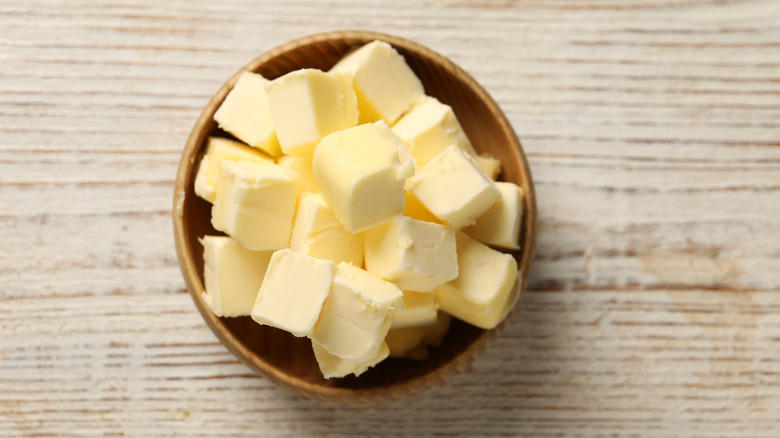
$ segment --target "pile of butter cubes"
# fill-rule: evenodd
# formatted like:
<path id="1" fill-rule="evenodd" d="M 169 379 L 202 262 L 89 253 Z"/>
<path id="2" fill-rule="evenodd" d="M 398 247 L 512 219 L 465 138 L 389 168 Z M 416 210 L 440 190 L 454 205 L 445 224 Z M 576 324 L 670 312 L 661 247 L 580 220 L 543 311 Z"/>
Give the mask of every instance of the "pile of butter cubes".
<path id="1" fill-rule="evenodd" d="M 213 117 L 222 130 L 239 140 L 211 136 L 199 164 L 194 187 L 198 196 L 212 203 L 212 225 L 225 236 L 203 236 L 205 290 L 203 298 L 215 315 L 222 317 L 251 316 L 257 323 L 272 326 L 311 340 L 314 353 L 325 378 L 359 375 L 389 356 L 422 360 L 428 356 L 428 347 L 441 344 L 453 316 L 487 330 L 500 323 L 518 300 L 520 276 L 514 257 L 493 248 L 518 250 L 523 190 L 513 183 L 495 181 L 501 170 L 499 159 L 477 155 L 451 108 L 425 93 L 422 84 L 399 53 L 387 43 L 375 41 L 349 53 L 328 72 L 304 68 L 270 81 L 255 73 L 244 72 Z"/>

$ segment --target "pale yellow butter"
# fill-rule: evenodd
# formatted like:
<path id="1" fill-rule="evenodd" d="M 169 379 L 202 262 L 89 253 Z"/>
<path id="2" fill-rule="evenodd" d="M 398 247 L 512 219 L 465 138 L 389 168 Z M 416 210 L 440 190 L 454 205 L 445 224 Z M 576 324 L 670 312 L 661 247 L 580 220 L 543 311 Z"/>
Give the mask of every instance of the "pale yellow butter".
<path id="1" fill-rule="evenodd" d="M 411 192 L 405 191 L 405 209 L 403 215 L 417 220 L 436 223 L 443 224 L 444 222 L 431 213 Z M 407 185 L 411 180 L 411 179 L 407 180 Z"/>
<path id="2" fill-rule="evenodd" d="M 369 229 L 364 232 L 364 253 L 366 270 L 394 283 L 403 290 L 429 292 L 438 286 L 457 277 L 458 271 L 456 252 L 455 234 L 452 228 L 438 224 L 416 220 L 405 216 L 399 216 L 389 222 Z"/>
<path id="3" fill-rule="evenodd" d="M 453 145 L 447 148 L 419 170 L 407 185 L 407 191 L 414 195 L 431 213 L 451 226 L 458 228 L 472 224 L 483 213 L 499 199 L 501 195 L 494 183 L 464 151 L 458 147 Z"/>
<path id="4" fill-rule="evenodd" d="M 363 266 L 363 239 L 361 234 L 353 234 L 346 230 L 333 214 L 332 210 L 327 206 L 319 194 L 305 193 L 299 196 L 290 242 L 290 249 L 294 251 L 314 257 L 331 260 L 338 264 L 343 261 L 359 267 Z"/>
<path id="5" fill-rule="evenodd" d="M 487 154 L 483 154 L 476 157 L 476 159 L 479 165 L 488 176 L 493 180 L 497 180 L 498 176 L 501 172 L 501 161 L 493 156 Z"/>
<path id="6" fill-rule="evenodd" d="M 518 278 L 517 263 L 511 255 L 502 253 L 474 240 L 462 232 L 458 232 L 456 237 L 459 269 L 459 277 L 439 287 L 434 290 L 436 301 L 440 304 L 440 309 L 468 323 L 484 329 L 491 329 L 498 325 L 514 305 L 518 297 L 516 279 Z"/>
<path id="7" fill-rule="evenodd" d="M 409 112 L 402 117 L 392 126 L 392 130 L 406 143 L 419 165 L 423 166 L 453 144 L 472 156 L 477 155 L 450 106 L 443 104 L 433 97 L 425 96 L 416 103 Z"/>
<path id="8" fill-rule="evenodd" d="M 329 294 L 334 274 L 334 262 L 327 260 L 318 259 L 284 249 L 274 252 L 251 312 L 251 317 L 258 323 L 275 327 L 289 332 L 298 337 L 310 336 L 317 322 L 325 301 Z"/>
<path id="9" fill-rule="evenodd" d="M 298 191 L 299 195 L 306 193 L 319 193 L 319 189 L 317 185 L 312 166 L 312 156 L 300 156 L 284 155 L 277 160 L 277 164 L 278 164 L 298 174 L 299 178 Z"/>
<path id="10" fill-rule="evenodd" d="M 207 236 L 199 239 L 203 246 L 205 292 L 203 294 L 203 299 L 215 315 L 222 317 L 229 317 L 246 316 L 250 314 L 270 260 L 272 251 L 249 251 L 232 238 L 225 236 Z"/>
<path id="11" fill-rule="evenodd" d="M 338 219 L 348 231 L 356 233 L 388 221 L 402 214 L 405 208 L 404 187 L 406 179 L 414 174 L 414 162 L 403 143 L 394 135 L 385 122 L 381 121 L 371 124 L 366 124 L 333 133 L 322 139 L 313 155 L 313 167 L 316 180 L 324 200 L 331 208 Z"/>
<path id="12" fill-rule="evenodd" d="M 315 341 L 312 341 L 313 350 L 320 369 L 323 375 L 326 379 L 342 377 L 353 373 L 357 377 L 389 356 L 389 347 L 384 341 L 375 355 L 371 358 L 362 362 L 357 362 L 344 359 L 330 353 Z"/>
<path id="13" fill-rule="evenodd" d="M 240 140 L 253 147 L 258 148 L 275 157 L 282 154 L 277 138 L 270 112 L 265 90 L 265 86 L 268 81 L 259 74 L 244 71 L 219 108 L 214 115 L 214 119 L 222 129 L 232 134 Z"/>
<path id="14" fill-rule="evenodd" d="M 362 363 L 376 356 L 390 327 L 395 310 L 403 307 L 402 291 L 393 284 L 355 266 L 342 262 L 336 266 L 330 294 L 323 305 L 321 314 L 311 337 L 331 354 L 356 363 Z"/>
<path id="15" fill-rule="evenodd" d="M 296 174 L 280 166 L 273 164 L 236 161 L 221 161 L 220 173 L 222 179 L 217 186 L 217 194 L 212 209 L 212 224 L 215 229 L 225 232 L 243 244 L 248 250 L 274 250 L 288 247 L 296 203 L 298 178 Z"/>
<path id="16" fill-rule="evenodd" d="M 523 211 L 523 189 L 513 183 L 507 182 L 496 182 L 497 187 L 501 193 L 501 198 L 475 221 L 476 223 L 462 230 L 476 240 L 482 243 L 507 249 L 514 250 L 520 249 L 519 240 L 520 229 Z"/>
<path id="17" fill-rule="evenodd" d="M 385 339 L 389 349 L 389 356 L 399 358 L 406 358 L 418 360 L 423 360 L 427 358 L 428 354 L 427 346 L 440 346 L 449 329 L 452 317 L 445 312 L 439 311 L 434 322 L 429 324 L 400 328 L 393 328 L 389 330 Z"/>
<path id="18" fill-rule="evenodd" d="M 287 74 L 268 83 L 266 89 L 270 109 L 281 149 L 286 154 L 302 156 L 311 155 L 316 145 L 325 135 L 357 125 L 358 119 L 357 100 L 349 76 L 327 73 L 314 69 L 302 69 Z"/>
<path id="19" fill-rule="evenodd" d="M 207 141 L 206 149 L 201 159 L 194 184 L 195 193 L 200 197 L 212 203 L 213 203 L 216 197 L 216 186 L 221 177 L 218 163 L 222 160 L 260 162 L 273 163 L 273 159 L 268 155 L 261 151 L 250 147 L 240 142 L 228 139 L 217 137 L 209 137 Z"/>
<path id="20" fill-rule="evenodd" d="M 350 75 L 353 79 L 353 83 L 357 96 L 360 115 L 360 123 L 367 123 L 383 120 L 390 124 L 394 123 L 401 115 L 411 107 L 414 102 L 424 94 L 423 85 L 399 53 L 389 44 L 379 41 L 374 41 L 363 46 L 341 59 L 330 71 Z"/>
<path id="21" fill-rule="evenodd" d="M 435 323 L 437 319 L 437 312 L 439 305 L 435 301 L 433 293 L 427 292 L 417 292 L 404 290 L 403 293 L 403 309 L 396 310 L 391 325 L 391 330 L 400 328 L 429 325 Z"/>

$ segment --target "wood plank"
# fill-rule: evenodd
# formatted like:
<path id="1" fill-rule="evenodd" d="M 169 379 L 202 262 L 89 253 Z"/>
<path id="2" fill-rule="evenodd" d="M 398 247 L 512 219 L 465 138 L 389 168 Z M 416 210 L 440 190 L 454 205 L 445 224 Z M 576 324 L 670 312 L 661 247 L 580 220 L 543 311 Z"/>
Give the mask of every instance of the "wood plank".
<path id="1" fill-rule="evenodd" d="M 580 0 L 395 2 L 339 1 L 326 5 L 309 0 L 271 3 L 240 0 L 205 2 L 0 0 L 0 305 L 0 436 L 334 436 L 509 436 L 775 437 L 780 435 L 780 294 L 780 3 L 770 0 L 724 2 L 713 0 Z M 415 40 L 447 56 L 474 76 L 505 110 L 528 155 L 537 187 L 540 232 L 529 288 L 503 335 L 470 369 L 431 392 L 391 404 L 363 407 L 320 404 L 278 389 L 240 364 L 206 328 L 185 289 L 174 252 L 170 214 L 175 170 L 188 133 L 209 97 L 238 69 L 263 52 L 293 38 L 329 29 L 371 28 Z"/>

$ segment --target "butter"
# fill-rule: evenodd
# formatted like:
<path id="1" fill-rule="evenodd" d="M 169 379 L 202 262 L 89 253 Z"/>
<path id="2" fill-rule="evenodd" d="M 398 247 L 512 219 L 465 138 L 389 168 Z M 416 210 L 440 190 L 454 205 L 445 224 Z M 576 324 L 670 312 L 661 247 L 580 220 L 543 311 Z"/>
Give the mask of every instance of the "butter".
<path id="1" fill-rule="evenodd" d="M 271 257 L 271 251 L 251 251 L 246 249 L 239 243 L 230 237 L 222 236 L 207 236 L 200 239 L 204 249 L 203 255 L 204 263 L 204 276 L 205 290 L 203 294 L 203 299 L 216 316 L 227 317 L 248 316 L 251 311 Z"/>
<path id="2" fill-rule="evenodd" d="M 274 157 L 281 155 L 281 151 L 270 112 L 265 90 L 265 86 L 268 81 L 259 74 L 244 72 L 240 77 L 219 108 L 214 115 L 214 119 L 222 129 L 230 133 L 248 145 L 260 149 Z"/>
<path id="3" fill-rule="evenodd" d="M 486 154 L 476 156 L 477 162 L 482 169 L 488 177 L 495 181 L 498 177 L 501 171 L 501 161 L 493 156 Z"/>
<path id="4" fill-rule="evenodd" d="M 407 191 L 405 194 L 405 209 L 403 215 L 417 220 L 442 224 L 444 222 L 438 218 L 429 211 L 414 195 Z M 407 185 L 411 180 L 411 179 L 407 180 Z"/>
<path id="5" fill-rule="evenodd" d="M 388 221 L 402 214 L 405 208 L 404 187 L 406 179 L 414 174 L 414 160 L 409 156 L 405 159 L 408 153 L 404 144 L 394 135 L 385 122 L 380 121 L 372 124 L 366 124 L 333 133 L 322 139 L 313 155 L 313 167 L 316 180 L 324 200 L 331 208 L 338 219 L 349 232 L 356 233 Z"/>
<path id="6" fill-rule="evenodd" d="M 313 257 L 331 260 L 336 263 L 347 262 L 359 267 L 363 265 L 363 240 L 361 234 L 353 234 L 346 230 L 333 214 L 332 210 L 323 201 L 321 195 L 312 193 L 304 193 L 299 196 L 290 242 L 290 250 Z"/>
<path id="7" fill-rule="evenodd" d="M 400 328 L 393 328 L 387 332 L 386 341 L 389 348 L 389 356 L 399 358 L 406 358 L 418 360 L 423 360 L 427 358 L 428 354 L 427 346 L 440 346 L 449 328 L 452 317 L 445 312 L 439 311 L 434 322 L 430 324 L 424 325 Z"/>
<path id="8" fill-rule="evenodd" d="M 252 148 L 240 142 L 228 139 L 217 137 L 209 137 L 207 141 L 206 149 L 201 159 L 194 184 L 195 193 L 200 197 L 212 203 L 213 203 L 216 197 L 216 185 L 221 178 L 221 176 L 218 163 L 222 160 L 261 162 L 273 163 L 273 159 L 269 156 L 257 149 Z"/>
<path id="9" fill-rule="evenodd" d="M 519 242 L 520 228 L 523 211 L 523 189 L 513 183 L 507 182 L 496 182 L 497 187 L 501 193 L 501 198 L 476 220 L 475 224 L 463 229 L 464 232 L 474 239 L 482 243 L 507 249 L 515 250 L 520 248 Z"/>
<path id="10" fill-rule="evenodd" d="M 395 312 L 391 325 L 391 330 L 400 328 L 429 325 L 435 323 L 437 319 L 437 312 L 439 305 L 435 301 L 433 293 L 408 291 L 403 291 L 403 308 Z"/>
<path id="11" fill-rule="evenodd" d="M 251 312 L 252 319 L 261 324 L 275 327 L 289 332 L 298 337 L 310 336 L 318 319 L 324 303 L 329 294 L 334 274 L 334 265 L 332 261 L 318 259 L 284 249 L 273 252 L 264 278 Z"/>
<path id="12" fill-rule="evenodd" d="M 298 176 L 279 165 L 238 161 L 221 161 L 220 171 L 222 179 L 217 186 L 217 194 L 212 209 L 212 224 L 215 229 L 225 232 L 243 244 L 248 250 L 273 250 L 288 247 L 295 210 Z"/>
<path id="13" fill-rule="evenodd" d="M 434 215 L 456 229 L 471 224 L 502 196 L 494 184 L 471 158 L 459 147 L 451 145 L 420 169 L 407 185 L 407 190 L 412 194 Z"/>
<path id="14" fill-rule="evenodd" d="M 311 155 L 316 145 L 325 135 L 357 125 L 358 119 L 357 99 L 349 77 L 332 73 L 327 73 L 314 69 L 302 69 L 287 74 L 270 82 L 265 86 L 270 110 L 282 151 L 286 154 L 302 156 Z"/>
<path id="15" fill-rule="evenodd" d="M 364 253 L 366 270 L 394 283 L 403 290 L 428 292 L 458 276 L 458 266 L 456 252 L 455 232 L 449 227 L 429 222 L 419 221 L 402 215 L 387 223 L 369 229 L 364 232 Z"/>
<path id="16" fill-rule="evenodd" d="M 290 170 L 298 174 L 299 178 L 298 191 L 299 196 L 304 193 L 319 193 L 319 189 L 317 185 L 312 166 L 312 157 L 309 156 L 303 157 L 288 155 L 284 155 L 277 160 L 277 164 Z"/>
<path id="17" fill-rule="evenodd" d="M 485 329 L 492 329 L 500 323 L 515 304 L 518 296 L 516 279 L 518 278 L 517 263 L 511 255 L 502 253 L 474 240 L 462 232 L 456 234 L 459 271 L 458 278 L 434 289 L 436 301 L 440 304 L 440 309 L 470 324 Z"/>
<path id="18" fill-rule="evenodd" d="M 363 46 L 341 59 L 330 71 L 350 75 L 353 79 L 353 85 L 356 92 L 360 114 L 360 123 L 367 123 L 383 120 L 390 124 L 394 123 L 401 115 L 409 109 L 414 102 L 424 94 L 423 85 L 399 53 L 390 44 L 379 41 L 374 41 Z"/>
<path id="19" fill-rule="evenodd" d="M 313 350 L 320 369 L 323 375 L 326 379 L 342 377 L 353 373 L 357 377 L 389 356 L 389 347 L 384 341 L 375 355 L 371 358 L 362 362 L 358 362 L 347 360 L 331 354 L 323 347 L 316 342 L 312 341 Z"/>
<path id="20" fill-rule="evenodd" d="M 376 356 L 390 327 L 395 310 L 403 306 L 402 292 L 394 285 L 364 270 L 343 262 L 336 266 L 330 294 L 323 304 L 319 319 L 315 327 L 311 338 L 331 354 L 356 363 L 362 363 Z"/>
<path id="21" fill-rule="evenodd" d="M 490 248 L 518 249 L 524 194 L 516 184 L 495 182 L 501 172 L 501 161 L 489 155 L 478 156 L 451 107 L 424 93 L 423 85 L 400 54 L 387 43 L 375 41 L 350 52 L 328 72 L 312 69 L 298 70 L 269 81 L 254 73 L 243 73 L 213 118 L 222 129 L 249 145 L 222 138 L 209 138 L 194 180 L 195 194 L 212 203 L 212 226 L 230 236 L 205 236 L 201 241 L 204 248 L 204 301 L 217 316 L 250 316 L 254 321 L 311 339 L 313 352 L 324 378 L 358 376 L 388 357 L 426 359 L 429 347 L 442 344 L 454 316 L 479 328 L 492 329 L 515 307 L 523 280 L 513 257 Z"/>
<path id="22" fill-rule="evenodd" d="M 453 144 L 472 156 L 477 155 L 450 106 L 443 104 L 433 97 L 425 96 L 416 103 L 409 112 L 402 117 L 392 126 L 392 130 L 405 142 L 420 165 L 423 166 Z"/>

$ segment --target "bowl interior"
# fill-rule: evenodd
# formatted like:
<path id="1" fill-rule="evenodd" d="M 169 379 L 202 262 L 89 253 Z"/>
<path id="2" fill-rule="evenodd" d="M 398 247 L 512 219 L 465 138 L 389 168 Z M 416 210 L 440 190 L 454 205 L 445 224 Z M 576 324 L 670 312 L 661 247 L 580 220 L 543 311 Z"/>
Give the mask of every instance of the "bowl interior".
<path id="1" fill-rule="evenodd" d="M 505 117 L 496 104 L 472 78 L 445 58 L 415 43 L 385 34 L 357 31 L 343 31 L 309 36 L 283 45 L 259 57 L 235 74 L 210 101 L 195 126 L 183 153 L 176 180 L 174 225 L 177 250 L 183 274 L 195 303 L 207 323 L 223 343 L 241 360 L 256 372 L 282 386 L 313 398 L 351 403 L 368 403 L 398 399 L 429 389 L 466 368 L 501 330 L 504 324 L 492 330 L 482 330 L 454 319 L 450 330 L 441 347 L 431 349 L 429 359 L 422 361 L 389 358 L 357 378 L 353 376 L 340 379 L 324 379 L 319 370 L 308 339 L 295 337 L 281 330 L 257 324 L 248 317 L 220 318 L 214 316 L 203 301 L 203 256 L 199 236 L 223 234 L 213 229 L 210 222 L 211 205 L 194 194 L 193 187 L 195 172 L 208 135 L 227 136 L 213 121 L 213 115 L 243 70 L 257 72 L 270 80 L 302 67 L 327 70 L 352 48 L 377 39 L 387 41 L 400 52 L 424 84 L 426 93 L 451 106 L 477 151 L 495 156 L 503 162 L 500 180 L 515 182 L 525 190 L 525 209 L 521 234 L 521 250 L 512 253 L 524 275 L 522 286 L 524 290 L 534 248 L 535 198 L 530 172 L 518 140 Z"/>

